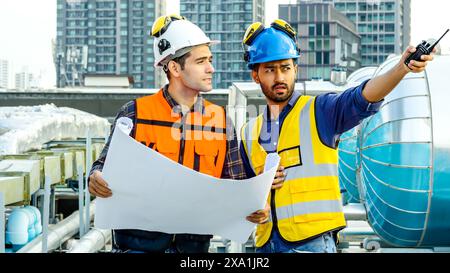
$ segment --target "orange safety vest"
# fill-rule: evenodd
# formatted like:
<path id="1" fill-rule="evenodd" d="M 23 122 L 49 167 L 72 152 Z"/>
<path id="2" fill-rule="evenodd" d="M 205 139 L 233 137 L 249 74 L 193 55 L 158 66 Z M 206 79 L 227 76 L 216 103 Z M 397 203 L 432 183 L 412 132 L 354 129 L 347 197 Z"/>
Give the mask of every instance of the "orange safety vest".
<path id="1" fill-rule="evenodd" d="M 158 93 L 136 99 L 136 128 L 134 138 L 139 142 L 157 151 L 172 160 L 187 167 L 208 175 L 220 178 L 221 176 L 226 153 L 226 116 L 223 108 L 207 101 L 203 99 L 204 113 L 194 112 L 190 112 L 184 117 L 180 114 L 174 113 L 168 102 L 164 97 L 162 89 Z"/>

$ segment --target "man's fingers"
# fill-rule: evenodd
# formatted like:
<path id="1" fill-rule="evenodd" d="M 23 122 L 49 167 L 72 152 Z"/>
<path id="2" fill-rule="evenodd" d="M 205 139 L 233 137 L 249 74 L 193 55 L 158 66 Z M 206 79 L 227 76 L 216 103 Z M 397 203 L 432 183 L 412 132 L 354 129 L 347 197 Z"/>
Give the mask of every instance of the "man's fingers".
<path id="1" fill-rule="evenodd" d="M 425 70 L 425 66 L 421 67 L 416 66 L 411 64 L 409 64 L 408 67 L 410 68 L 411 72 L 415 73 L 419 73 L 424 71 Z"/>
<path id="2" fill-rule="evenodd" d="M 101 173 L 97 171 L 98 172 L 94 172 L 93 177 L 96 182 L 101 185 L 105 187 L 108 187 L 108 183 L 103 179 Z"/>
<path id="3" fill-rule="evenodd" d="M 104 196 L 108 197 L 112 196 L 112 193 L 110 189 L 102 187 L 103 186 L 94 185 L 96 192 L 102 194 Z"/>
<path id="4" fill-rule="evenodd" d="M 276 173 L 276 177 L 285 177 L 285 175 L 284 171 L 277 171 Z"/>
<path id="5" fill-rule="evenodd" d="M 265 209 L 260 210 L 256 211 L 249 215 L 249 217 L 260 217 L 266 215 L 266 216 L 269 215 L 269 210 Z"/>
<path id="6" fill-rule="evenodd" d="M 268 217 L 267 216 L 263 217 L 254 217 L 248 216 L 246 219 L 251 222 L 256 224 L 260 224 L 265 223 L 268 219 Z"/>
<path id="7" fill-rule="evenodd" d="M 92 194 L 99 197 L 106 198 L 112 196 L 112 192 L 108 189 L 104 190 L 106 189 L 99 187 L 96 183 L 92 183 L 92 180 L 89 186 L 89 189 Z"/>
<path id="8" fill-rule="evenodd" d="M 402 56 L 402 60 L 403 62 L 412 54 L 416 51 L 416 48 L 412 46 L 409 46 L 404 52 Z"/>
<path id="9" fill-rule="evenodd" d="M 409 46 L 406 51 L 405 54 L 406 55 L 408 55 L 409 57 L 410 54 L 415 52 L 416 50 L 416 48 L 412 46 Z"/>
<path id="10" fill-rule="evenodd" d="M 259 210 L 255 212 L 254 212 L 248 216 L 252 217 L 258 217 L 262 215 L 264 215 L 264 211 L 263 210 Z"/>
<path id="11" fill-rule="evenodd" d="M 99 172 L 98 172 L 91 175 L 89 183 L 89 192 L 94 195 L 97 196 L 105 198 L 108 197 L 112 196 L 112 193 L 107 184 L 106 181 L 104 181 Z"/>
<path id="12" fill-rule="evenodd" d="M 428 63 L 429 62 L 425 62 L 411 61 L 408 65 L 408 67 L 413 71 L 411 72 L 415 72 L 415 73 L 424 71 Z"/>
<path id="13" fill-rule="evenodd" d="M 284 178 L 278 178 L 274 179 L 272 186 L 272 189 L 277 189 L 282 187 L 284 182 Z"/>
<path id="14" fill-rule="evenodd" d="M 89 188 L 89 190 L 90 194 L 91 194 L 97 197 L 103 197 L 101 194 L 96 191 L 94 187 L 90 185 Z"/>
<path id="15" fill-rule="evenodd" d="M 425 67 L 428 63 L 424 61 L 414 61 L 414 60 L 410 62 L 410 66 L 411 65 L 416 68 L 421 68 Z"/>
<path id="16" fill-rule="evenodd" d="M 277 171 L 273 182 L 272 185 L 271 189 L 276 189 L 281 188 L 285 179 L 286 175 L 284 171 L 284 167 L 283 166 L 279 166 L 278 171 Z"/>
<path id="17" fill-rule="evenodd" d="M 101 183 L 100 184 L 98 180 L 94 179 L 95 180 L 91 180 L 89 184 L 93 186 L 96 190 L 97 192 L 106 193 L 104 194 L 112 193 L 108 186 L 104 184 Z"/>
<path id="18" fill-rule="evenodd" d="M 430 61 L 434 60 L 434 56 L 430 55 L 422 55 L 421 58 L 421 60 L 426 61 Z"/>
<path id="19" fill-rule="evenodd" d="M 273 182 L 273 184 L 278 184 L 284 182 L 284 179 L 286 178 L 282 177 L 278 177 L 280 178 L 275 178 Z"/>
<path id="20" fill-rule="evenodd" d="M 108 184 L 102 177 L 102 173 L 98 171 L 95 171 L 91 177 L 89 185 L 90 184 L 94 188 L 96 192 L 103 195 L 104 196 L 111 196 L 112 194 L 111 190 L 109 188 Z"/>
<path id="21" fill-rule="evenodd" d="M 269 207 L 267 203 L 266 206 L 266 208 L 254 212 L 245 218 L 249 221 L 256 224 L 262 224 L 268 221 L 269 220 L 270 212 L 270 205 Z"/>

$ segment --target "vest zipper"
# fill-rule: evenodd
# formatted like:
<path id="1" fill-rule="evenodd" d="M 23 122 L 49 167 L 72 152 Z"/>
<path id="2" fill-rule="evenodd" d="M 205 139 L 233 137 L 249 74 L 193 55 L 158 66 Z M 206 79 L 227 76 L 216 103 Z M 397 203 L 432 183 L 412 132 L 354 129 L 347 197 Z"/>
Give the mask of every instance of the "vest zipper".
<path id="1" fill-rule="evenodd" d="M 277 221 L 276 209 L 275 204 L 275 193 L 276 193 L 275 189 L 272 189 L 271 192 L 271 205 L 270 203 L 271 208 L 271 212 L 272 218 L 273 228 L 275 228 L 275 232 L 276 230 L 279 234 L 278 228 Z M 271 234 L 273 232 L 272 230 Z"/>
<path id="2" fill-rule="evenodd" d="M 179 156 L 178 163 L 183 165 L 184 155 L 185 145 L 184 128 L 184 123 L 182 119 L 182 123 L 180 129 L 181 137 L 180 141 Z"/>

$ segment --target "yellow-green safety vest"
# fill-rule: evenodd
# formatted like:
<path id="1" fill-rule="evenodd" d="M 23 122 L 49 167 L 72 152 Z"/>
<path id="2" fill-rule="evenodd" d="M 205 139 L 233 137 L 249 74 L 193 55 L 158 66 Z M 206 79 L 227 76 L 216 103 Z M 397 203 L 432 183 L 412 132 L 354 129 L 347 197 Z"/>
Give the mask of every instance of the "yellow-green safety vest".
<path id="1" fill-rule="evenodd" d="M 285 119 L 280 132 L 277 151 L 281 159 L 280 164 L 285 167 L 286 176 L 283 186 L 270 194 L 268 200 L 271 205 L 271 217 L 267 223 L 258 225 L 256 233 L 256 246 L 261 247 L 269 240 L 274 223 L 284 241 L 295 242 L 301 242 L 327 232 L 344 228 L 346 224 L 342 207 L 337 171 L 338 155 L 337 150 L 324 145 L 318 135 L 314 106 L 315 98 L 308 96 L 301 96 Z M 262 114 L 244 125 L 241 132 L 244 148 L 254 173 L 260 174 L 263 170 L 267 153 L 258 141 L 263 123 L 263 116 Z M 276 218 L 276 223 L 272 222 Z"/>

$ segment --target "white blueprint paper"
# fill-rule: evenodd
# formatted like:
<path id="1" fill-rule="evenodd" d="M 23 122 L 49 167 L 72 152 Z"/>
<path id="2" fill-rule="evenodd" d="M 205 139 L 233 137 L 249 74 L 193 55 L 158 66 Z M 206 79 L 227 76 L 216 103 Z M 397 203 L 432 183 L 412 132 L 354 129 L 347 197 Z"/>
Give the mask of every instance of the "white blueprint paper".
<path id="1" fill-rule="evenodd" d="M 246 217 L 255 211 L 264 208 L 279 162 L 278 154 L 271 154 L 266 161 L 266 171 L 262 174 L 251 179 L 241 180 L 219 179 L 194 171 L 175 162 L 139 143 L 128 135 L 131 127 L 122 120 L 122 130 L 116 129 L 113 135 L 103 170 L 103 177 L 107 182 L 113 193 L 111 198 L 96 198 L 95 226 L 104 229 L 138 229 L 170 233 L 213 234 L 241 243 L 245 243 L 256 225 L 247 221 Z"/>

